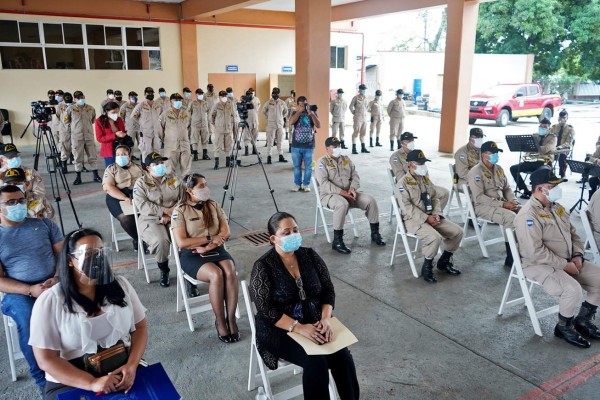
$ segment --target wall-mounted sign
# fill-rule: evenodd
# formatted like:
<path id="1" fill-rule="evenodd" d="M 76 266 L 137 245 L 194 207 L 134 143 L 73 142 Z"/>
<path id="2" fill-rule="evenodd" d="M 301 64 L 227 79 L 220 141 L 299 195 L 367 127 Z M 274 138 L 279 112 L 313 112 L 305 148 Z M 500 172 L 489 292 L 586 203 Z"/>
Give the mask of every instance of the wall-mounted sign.
<path id="1" fill-rule="evenodd" d="M 282 72 L 285 73 L 292 73 L 293 71 L 293 67 L 291 66 L 283 66 L 282 68 Z"/>
<path id="2" fill-rule="evenodd" d="M 239 70 L 238 65 L 226 65 L 226 72 L 238 72 Z"/>

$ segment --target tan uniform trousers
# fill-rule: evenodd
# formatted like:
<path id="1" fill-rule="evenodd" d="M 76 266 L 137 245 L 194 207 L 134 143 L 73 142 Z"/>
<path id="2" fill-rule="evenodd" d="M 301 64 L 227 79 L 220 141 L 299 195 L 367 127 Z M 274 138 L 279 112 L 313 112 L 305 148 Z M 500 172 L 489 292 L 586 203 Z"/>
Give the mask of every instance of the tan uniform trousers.
<path id="1" fill-rule="evenodd" d="M 540 283 L 548 294 L 560 297 L 559 306 L 559 310 L 560 314 L 568 318 L 574 316 L 577 308 L 583 301 L 582 287 L 587 293 L 586 301 L 594 305 L 600 305 L 600 266 L 586 261 L 584 261 L 583 267 L 578 276 L 572 276 L 562 270 L 556 270 L 547 266 L 531 266 L 523 269 L 524 275 L 528 278 Z M 538 279 L 548 274 L 548 271 L 554 271 L 542 282 Z"/>
<path id="2" fill-rule="evenodd" d="M 478 217 L 488 220 L 498 224 L 503 225 L 504 230 L 505 229 L 509 228 L 514 230 L 514 220 L 517 214 L 514 212 L 504 208 L 498 207 L 491 207 L 487 206 L 485 207 L 477 207 L 475 211 Z"/>
<path id="3" fill-rule="evenodd" d="M 181 177 L 190 173 L 192 165 L 192 157 L 191 152 L 188 146 L 180 146 L 179 150 L 163 150 L 163 156 L 170 158 L 167 163 L 168 172 Z M 176 172 L 180 168 L 180 173 Z"/>
<path id="4" fill-rule="evenodd" d="M 416 235 L 422 244 L 422 253 L 424 257 L 431 259 L 435 257 L 438 252 L 440 245 L 443 241 L 444 250 L 454 253 L 459 248 L 463 235 L 463 230 L 456 224 L 444 218 L 435 228 L 425 222 L 413 230 L 411 226 L 407 226 L 407 231 Z"/>
<path id="5" fill-rule="evenodd" d="M 207 149 L 208 141 L 210 132 L 207 124 L 205 127 L 198 127 L 192 125 L 190 129 L 191 129 L 190 140 L 191 146 L 193 150 L 200 150 Z"/>
<path id="6" fill-rule="evenodd" d="M 403 131 L 403 128 L 404 118 L 390 118 L 390 141 L 391 141 L 395 139 L 399 140 L 401 135 Z"/>
<path id="7" fill-rule="evenodd" d="M 61 155 L 61 161 L 69 161 L 72 154 L 72 150 L 71 135 L 70 131 L 66 128 L 63 128 L 60 132 L 59 148 Z"/>
<path id="8" fill-rule="evenodd" d="M 142 229 L 142 239 L 148 246 L 150 253 L 154 255 L 158 263 L 167 262 L 169 259 L 170 245 L 170 241 L 168 233 L 168 227 L 162 224 L 142 222 L 141 231 Z"/>
<path id="9" fill-rule="evenodd" d="M 153 152 L 161 153 L 161 142 L 159 138 L 155 136 L 148 136 L 145 134 L 140 138 L 142 142 L 137 145 L 139 149 L 142 154 L 142 158 Z"/>
<path id="10" fill-rule="evenodd" d="M 442 211 L 445 210 L 447 204 L 449 199 L 450 192 L 449 190 L 445 188 L 440 186 L 434 185 L 436 193 L 439 199 L 440 203 L 440 207 Z"/>
<path id="11" fill-rule="evenodd" d="M 74 160 L 75 171 L 80 173 L 83 169 L 84 153 L 91 170 L 97 170 L 97 156 L 96 141 L 94 137 L 90 135 L 87 137 L 81 133 L 76 135 L 71 136 L 72 149 Z"/>
<path id="12" fill-rule="evenodd" d="M 359 135 L 360 133 L 360 142 L 364 144 L 364 140 L 366 133 L 367 125 L 367 121 L 364 119 L 355 119 L 354 122 L 353 126 L 354 130 L 353 129 L 352 141 L 354 145 L 356 143 L 356 139 Z"/>
<path id="13" fill-rule="evenodd" d="M 375 131 L 376 129 L 376 137 L 378 138 L 380 135 L 382 123 L 382 117 L 378 115 L 373 115 L 370 124 L 370 138 L 372 138 Z"/>
<path id="14" fill-rule="evenodd" d="M 279 155 L 283 155 L 282 144 L 283 128 L 275 125 L 267 125 L 266 131 L 267 141 L 267 155 L 270 156 L 272 155 L 273 140 L 276 139 L 276 144 L 277 150 Z"/>
<path id="15" fill-rule="evenodd" d="M 249 120 L 248 122 L 249 128 L 244 128 L 243 133 L 243 138 L 244 144 L 245 146 L 249 146 L 258 139 L 258 124 L 255 124 Z"/>
<path id="16" fill-rule="evenodd" d="M 351 205 L 344 197 L 335 194 L 330 197 L 325 205 L 328 208 L 333 210 L 333 226 L 334 230 L 341 230 L 344 228 L 344 224 L 349 208 L 357 208 L 365 210 L 365 214 L 369 221 L 369 223 L 379 223 L 379 218 L 378 206 L 374 197 L 368 194 L 357 192 L 357 200 Z"/>
<path id="17" fill-rule="evenodd" d="M 233 136 L 231 132 L 227 133 L 221 133 L 215 132 L 214 136 L 215 140 L 214 145 L 215 146 L 214 155 L 216 157 L 220 157 L 220 154 L 224 153 L 224 156 L 229 157 L 232 150 L 233 142 Z"/>
<path id="18" fill-rule="evenodd" d="M 339 140 L 342 141 L 344 140 L 344 131 L 345 123 L 343 122 L 333 122 L 332 125 L 332 136 L 334 137 L 338 137 L 338 129 L 339 131 Z"/>

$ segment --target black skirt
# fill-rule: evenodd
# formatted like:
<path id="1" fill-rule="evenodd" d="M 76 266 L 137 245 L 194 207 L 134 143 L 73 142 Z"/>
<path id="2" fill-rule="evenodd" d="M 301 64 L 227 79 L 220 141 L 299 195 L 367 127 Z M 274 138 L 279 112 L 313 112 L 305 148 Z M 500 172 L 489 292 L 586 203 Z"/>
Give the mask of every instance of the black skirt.
<path id="1" fill-rule="evenodd" d="M 118 218 L 119 215 L 123 214 L 122 207 L 121 209 L 120 202 L 121 200 L 115 198 L 107 194 L 106 197 L 106 203 L 109 210 L 109 211 L 113 217 Z M 130 198 L 132 195 L 132 190 L 128 188 L 124 188 L 126 189 L 118 189 Z"/>
<path id="2" fill-rule="evenodd" d="M 195 279 L 196 279 L 198 272 L 202 266 L 207 263 L 217 263 L 223 260 L 229 260 L 233 261 L 233 259 L 223 246 L 220 246 L 207 253 L 218 253 L 210 256 L 202 256 L 193 252 L 189 249 L 182 249 L 179 256 L 182 269 L 186 274 Z"/>

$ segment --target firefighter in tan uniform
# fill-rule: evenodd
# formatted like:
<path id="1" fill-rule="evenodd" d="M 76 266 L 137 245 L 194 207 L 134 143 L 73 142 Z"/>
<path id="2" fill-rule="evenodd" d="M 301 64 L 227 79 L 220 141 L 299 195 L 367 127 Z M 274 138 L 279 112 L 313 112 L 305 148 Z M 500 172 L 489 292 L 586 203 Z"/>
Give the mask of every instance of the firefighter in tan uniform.
<path id="1" fill-rule="evenodd" d="M 600 331 L 593 323 L 597 307 L 600 303 L 600 266 L 583 259 L 584 245 L 570 219 L 570 215 L 564 207 L 557 202 L 561 196 L 560 183 L 567 180 L 555 177 L 550 167 L 543 166 L 531 174 L 532 197 L 523 207 L 515 219 L 515 228 L 524 275 L 541 284 L 545 291 L 551 295 L 560 297 L 558 322 L 553 333 L 558 337 L 577 347 L 588 348 L 591 344 L 586 338 L 600 339 Z M 583 301 L 582 288 L 588 293 L 577 315 L 575 318 L 576 307 Z"/>
<path id="2" fill-rule="evenodd" d="M 78 185 L 82 183 L 81 178 L 81 171 L 83 170 L 84 152 L 87 157 L 87 160 L 92 170 L 94 182 L 101 182 L 101 178 L 98 174 L 96 163 L 97 159 L 97 153 L 94 128 L 96 114 L 94 108 L 86 103 L 84 94 L 80 91 L 76 91 L 73 96 L 77 104 L 73 104 L 65 111 L 63 119 L 65 127 L 71 132 L 71 139 L 76 175 L 73 185 Z"/>
<path id="3" fill-rule="evenodd" d="M 145 99 L 137 104 L 132 113 L 132 118 L 139 122 L 140 130 L 140 136 L 141 142 L 140 149 L 143 159 L 147 154 L 161 150 L 161 144 L 160 139 L 162 128 L 159 119 L 161 115 L 165 110 L 162 103 L 154 100 L 154 90 L 150 87 L 146 87 L 144 91 Z"/>
<path id="4" fill-rule="evenodd" d="M 42 218 L 54 219 L 55 211 L 50 202 L 46 196 L 44 184 L 38 172 L 32 168 L 24 167 L 22 168 L 12 168 L 2 172 L 1 177 L 0 186 L 9 185 L 18 186 L 25 195 L 28 200 L 27 209 L 28 209 L 27 216 L 33 218 Z"/>
<path id="5" fill-rule="evenodd" d="M 341 145 L 341 149 L 346 149 L 344 138 L 345 121 L 345 117 L 348 106 L 347 102 L 343 98 L 344 91 L 341 87 L 337 91 L 337 98 L 330 101 L 330 112 L 332 116 L 332 137 L 338 137 L 338 129 L 339 131 L 339 138 Z"/>
<path id="6" fill-rule="evenodd" d="M 514 229 L 514 219 L 519 209 L 520 205 L 516 200 L 512 189 L 510 188 L 506 174 L 500 165 L 498 165 L 499 157 L 498 152 L 503 152 L 503 150 L 498 148 L 496 143 L 491 140 L 482 144 L 481 149 L 481 161 L 468 172 L 468 185 L 476 214 L 477 216 L 493 222 L 502 225 L 504 229 Z M 506 257 L 503 265 L 508 268 L 512 268 L 513 260 L 509 244 L 505 238 Z"/>
<path id="7" fill-rule="evenodd" d="M 123 95 L 121 91 L 119 90 L 115 90 L 114 93 L 115 98 L 114 98 L 113 102 L 117 103 L 119 106 L 120 107 L 124 104 Z"/>
<path id="8" fill-rule="evenodd" d="M 191 89 L 187 87 L 184 87 L 182 91 L 183 91 L 183 100 L 182 98 L 183 109 L 188 110 L 190 105 L 193 102 Z M 168 108 L 172 108 L 170 103 Z"/>
<path id="9" fill-rule="evenodd" d="M 237 109 L 237 104 L 240 100 L 236 97 L 235 97 L 233 89 L 231 87 L 227 87 L 226 89 L 227 99 L 228 103 L 230 103 L 234 111 L 234 115 L 236 116 L 235 121 L 233 125 L 233 139 L 235 144 L 238 140 L 238 128 L 237 123 L 238 125 L 239 119 L 236 117 L 238 116 Z M 238 141 L 238 149 L 241 149 L 240 144 Z"/>
<path id="10" fill-rule="evenodd" d="M 135 91 L 130 91 L 128 95 L 129 100 L 124 102 L 120 107 L 120 111 L 119 114 L 124 121 L 127 133 L 127 135 L 131 137 L 137 145 L 141 153 L 140 147 L 141 143 L 140 136 L 140 126 L 138 121 L 132 117 L 133 111 L 137 105 L 138 99 L 138 95 Z M 137 159 L 132 153 L 131 157 L 134 161 Z"/>
<path id="11" fill-rule="evenodd" d="M 292 132 L 293 126 L 290 125 L 290 121 L 293 111 L 297 108 L 296 97 L 296 92 L 293 90 L 291 90 L 290 95 L 285 101 L 287 109 L 287 113 L 285 119 L 284 118 L 285 124 L 285 140 L 289 140 L 289 137 Z"/>
<path id="12" fill-rule="evenodd" d="M 219 169 L 219 157 L 222 153 L 226 155 L 226 167 L 230 167 L 230 158 L 229 154 L 231 153 L 233 144 L 233 127 L 237 122 L 237 111 L 234 107 L 233 103 L 227 100 L 227 93 L 224 91 L 219 91 L 219 102 L 214 105 L 211 111 L 211 115 L 210 119 L 215 129 L 214 133 L 215 137 L 214 155 L 215 159 L 214 169 Z"/>
<path id="13" fill-rule="evenodd" d="M 573 148 L 575 137 L 575 131 L 573 127 L 567 123 L 569 117 L 567 110 L 564 109 L 559 112 L 558 124 L 552 125 L 549 131 L 557 137 L 557 147 L 562 148 Z M 567 165 L 566 161 L 569 155 L 569 152 L 564 152 L 557 155 L 558 159 L 560 177 L 565 178 Z"/>
<path id="14" fill-rule="evenodd" d="M 107 97 L 101 102 L 100 107 L 101 111 L 104 107 L 104 106 L 110 102 L 113 102 L 115 98 L 114 90 L 112 89 L 107 89 L 106 94 Z"/>
<path id="15" fill-rule="evenodd" d="M 56 114 L 59 120 L 59 129 L 60 135 L 58 149 L 60 152 L 61 167 L 63 175 L 68 173 L 67 164 L 72 156 L 72 149 L 70 132 L 64 121 L 64 116 L 68 108 L 73 102 L 73 97 L 71 93 L 65 92 L 63 96 L 63 101 L 58 104 L 56 108 Z"/>
<path id="16" fill-rule="evenodd" d="M 362 84 L 359 87 L 359 94 L 353 97 L 349 106 L 349 109 L 353 116 L 352 154 L 358 154 L 356 144 L 356 140 L 360 133 L 361 153 L 371 153 L 367 149 L 364 142 L 364 138 L 366 134 L 367 120 L 367 108 L 368 104 L 366 96 L 366 85 Z"/>
<path id="17" fill-rule="evenodd" d="M 207 91 L 205 95 L 205 98 L 208 104 L 209 113 L 213 108 L 219 101 L 219 97 L 217 95 L 214 91 L 214 87 L 210 82 L 207 86 Z M 214 125 L 209 114 L 209 134 L 208 144 L 213 144 L 212 139 L 212 135 L 214 135 Z"/>
<path id="18" fill-rule="evenodd" d="M 408 154 L 415 148 L 415 141 L 416 137 L 410 132 L 405 132 L 400 136 L 401 148 L 390 155 L 389 163 L 393 174 L 397 181 L 409 172 L 409 168 L 407 158 Z M 450 193 L 448 189 L 434 184 L 434 186 L 441 205 L 441 209 L 444 210 L 448 202 Z"/>
<path id="19" fill-rule="evenodd" d="M 320 200 L 322 205 L 334 211 L 333 219 L 334 237 L 331 248 L 343 254 L 348 254 L 352 251 L 346 246 L 343 240 L 343 230 L 346 216 L 350 208 L 358 208 L 364 210 L 371 227 L 371 241 L 380 247 L 386 245 L 379 232 L 379 219 L 378 206 L 374 196 L 358 191 L 360 187 L 360 180 L 353 163 L 347 156 L 341 155 L 340 141 L 335 137 L 328 137 L 325 142 L 327 153 L 316 162 L 317 167 L 315 177 L 319 185 Z"/>
<path id="20" fill-rule="evenodd" d="M 459 190 L 462 192 L 462 185 L 467 183 L 467 175 L 472 168 L 480 162 L 480 150 L 483 143 L 483 139 L 484 135 L 482 130 L 479 128 L 472 128 L 470 131 L 469 142 L 457 150 L 454 155 L 455 163 L 454 167 L 455 171 L 455 179 L 457 182 Z"/>
<path id="21" fill-rule="evenodd" d="M 409 172 L 398 180 L 396 196 L 402 211 L 402 217 L 407 231 L 417 236 L 421 240 L 424 259 L 421 274 L 426 282 L 433 283 L 437 281 L 433 273 L 433 260 L 439 249 L 440 243 L 444 243 L 444 251 L 438 260 L 437 265 L 438 270 L 446 271 L 449 275 L 459 275 L 460 271 L 453 267 L 453 253 L 459 248 L 463 235 L 463 230 L 456 224 L 443 217 L 441 204 L 434 185 L 429 178 L 425 162 L 429 161 L 421 150 L 412 150 L 407 157 Z"/>
<path id="22" fill-rule="evenodd" d="M 399 137 L 403 131 L 404 126 L 405 110 L 405 104 L 402 98 L 404 93 L 402 89 L 398 89 L 396 92 L 396 99 L 392 100 L 388 105 L 387 109 L 388 115 L 390 118 L 390 151 L 394 151 L 394 140 L 397 139 L 398 149 L 400 148 L 400 141 Z"/>
<path id="23" fill-rule="evenodd" d="M 376 138 L 375 147 L 381 147 L 379 139 L 382 123 L 384 120 L 384 108 L 381 99 L 382 94 L 381 90 L 376 90 L 375 95 L 375 99 L 368 103 L 367 109 L 371 116 L 370 121 L 370 125 L 369 136 L 370 142 L 369 147 L 374 147 L 373 142 L 373 134 L 376 133 Z"/>
<path id="24" fill-rule="evenodd" d="M 259 126 L 259 115 L 261 104 L 261 102 L 259 98 L 255 96 L 255 93 L 253 89 L 249 89 L 246 93 L 246 96 L 251 96 L 253 108 L 248 110 L 248 124 L 249 128 L 244 133 L 245 156 L 249 155 L 249 148 L 252 144 L 256 145 L 256 141 L 258 140 Z M 253 145 L 252 150 L 252 155 L 257 154 L 257 149 Z"/>
<path id="25" fill-rule="evenodd" d="M 191 119 L 187 109 L 183 108 L 183 98 L 178 92 L 170 95 L 171 107 L 168 111 L 164 112 L 160 118 L 160 122 L 162 129 L 160 140 L 164 145 L 163 153 L 169 159 L 168 164 L 168 169 L 170 173 L 178 176 L 182 176 L 189 173 L 192 163 L 192 157 L 190 147 L 189 131 Z"/>
<path id="26" fill-rule="evenodd" d="M 287 108 L 284 101 L 279 98 L 280 92 L 279 88 L 275 87 L 272 91 L 272 98 L 267 102 L 263 108 L 263 114 L 267 119 L 266 133 L 267 139 L 267 164 L 272 164 L 272 158 L 271 156 L 272 152 L 273 142 L 275 139 L 280 162 L 287 162 L 283 155 L 282 146 L 284 118 L 287 114 Z"/>
<path id="27" fill-rule="evenodd" d="M 204 96 L 204 91 L 199 88 L 196 91 L 196 99 L 191 102 L 188 110 L 191 117 L 190 140 L 193 157 L 193 161 L 198 161 L 198 150 L 201 145 L 202 151 L 202 160 L 212 160 L 208 155 L 208 139 L 210 134 L 209 129 L 209 111 L 208 104 Z"/>
<path id="28" fill-rule="evenodd" d="M 161 273 L 160 286 L 165 287 L 170 285 L 168 264 L 170 243 L 168 227 L 174 208 L 182 198 L 183 186 L 178 178 L 166 172 L 166 166 L 164 162 L 169 160 L 158 153 L 153 152 L 146 156 L 144 164 L 148 173 L 136 181 L 133 191 L 133 199 L 140 215 L 139 220 L 139 228 L 142 239 L 148 246 L 150 253 L 155 255 Z"/>
<path id="29" fill-rule="evenodd" d="M 597 191 L 591 196 L 586 213 L 587 212 L 588 217 L 592 230 L 595 241 L 598 247 L 600 247 L 600 191 Z"/>
<path id="30" fill-rule="evenodd" d="M 156 99 L 156 102 L 158 102 L 162 108 L 162 112 L 161 113 L 168 110 L 171 106 L 169 97 L 167 95 L 166 89 L 162 87 L 158 89 L 159 95 L 158 99 Z"/>

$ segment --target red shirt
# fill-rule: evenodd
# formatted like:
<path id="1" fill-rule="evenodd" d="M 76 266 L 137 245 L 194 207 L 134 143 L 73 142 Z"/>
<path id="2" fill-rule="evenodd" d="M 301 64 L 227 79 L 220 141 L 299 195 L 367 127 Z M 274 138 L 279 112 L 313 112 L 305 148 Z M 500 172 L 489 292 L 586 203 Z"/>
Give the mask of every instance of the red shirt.
<path id="1" fill-rule="evenodd" d="M 110 122 L 107 121 L 107 126 L 103 126 L 100 117 L 96 119 L 95 128 L 95 132 L 97 141 L 101 143 L 100 156 L 106 158 L 114 157 L 114 143 L 117 138 L 116 134 L 112 130 Z M 123 119 L 119 116 L 115 122 L 117 131 L 121 131 L 125 132 L 125 128 Z"/>

